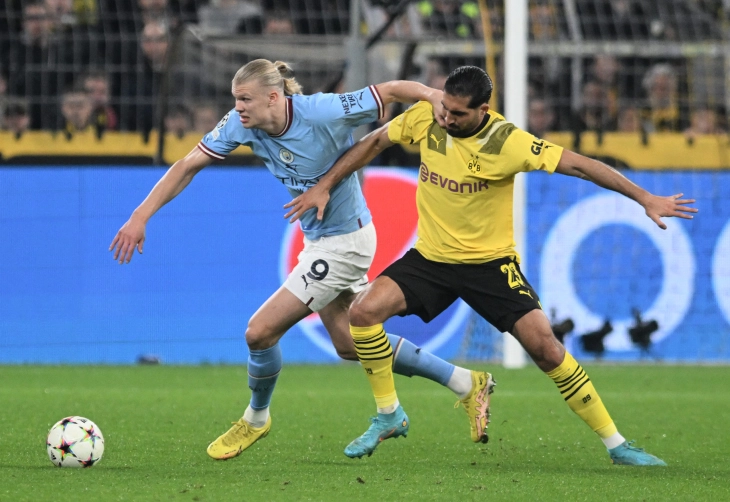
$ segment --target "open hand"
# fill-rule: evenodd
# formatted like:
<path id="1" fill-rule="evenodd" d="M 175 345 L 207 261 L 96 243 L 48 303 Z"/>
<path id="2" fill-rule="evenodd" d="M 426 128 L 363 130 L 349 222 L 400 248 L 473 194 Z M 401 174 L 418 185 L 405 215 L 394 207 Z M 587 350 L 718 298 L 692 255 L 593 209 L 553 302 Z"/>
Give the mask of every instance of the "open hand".
<path id="1" fill-rule="evenodd" d="M 282 207 L 291 209 L 284 215 L 284 218 L 290 218 L 289 222 L 292 223 L 300 219 L 305 212 L 315 207 L 317 208 L 317 219 L 322 221 L 325 208 L 330 198 L 329 190 L 319 185 L 315 185 Z"/>
<path id="2" fill-rule="evenodd" d="M 685 219 L 693 219 L 692 215 L 686 213 L 697 213 L 698 209 L 686 205 L 695 203 L 695 199 L 681 199 L 684 193 L 680 193 L 666 197 L 651 195 L 646 202 L 642 203 L 646 211 L 646 215 L 654 221 L 660 228 L 664 229 L 668 228 L 661 219 L 663 217 L 677 217 Z"/>
<path id="3" fill-rule="evenodd" d="M 113 260 L 118 260 L 120 264 L 129 263 L 133 256 L 135 247 L 142 255 L 145 238 L 145 230 L 146 224 L 133 216 L 120 229 L 113 240 L 109 248 L 110 251 L 114 251 Z"/>

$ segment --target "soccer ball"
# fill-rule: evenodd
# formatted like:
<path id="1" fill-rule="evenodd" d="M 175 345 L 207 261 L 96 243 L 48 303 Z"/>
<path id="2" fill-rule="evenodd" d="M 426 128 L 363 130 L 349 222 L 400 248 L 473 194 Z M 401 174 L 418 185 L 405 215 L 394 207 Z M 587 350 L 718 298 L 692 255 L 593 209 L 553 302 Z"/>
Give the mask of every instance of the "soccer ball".
<path id="1" fill-rule="evenodd" d="M 53 464 L 59 467 L 91 467 L 101 460 L 104 450 L 104 440 L 101 430 L 91 420 L 78 416 L 71 416 L 58 421 L 50 430 L 47 437 L 47 451 L 49 458 Z"/>

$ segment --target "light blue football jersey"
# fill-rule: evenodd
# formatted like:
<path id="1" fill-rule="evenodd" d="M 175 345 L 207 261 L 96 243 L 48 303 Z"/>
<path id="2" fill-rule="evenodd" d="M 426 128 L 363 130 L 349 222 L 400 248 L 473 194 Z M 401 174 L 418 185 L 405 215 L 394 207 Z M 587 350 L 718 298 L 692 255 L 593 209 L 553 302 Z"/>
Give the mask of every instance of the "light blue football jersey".
<path id="1" fill-rule="evenodd" d="M 340 156 L 353 144 L 352 133 L 355 128 L 382 118 L 384 111 L 383 102 L 374 85 L 355 92 L 340 94 L 295 95 L 287 98 L 287 117 L 286 126 L 280 135 L 272 136 L 258 129 L 247 129 L 241 124 L 235 109 L 226 114 L 214 130 L 204 136 L 197 147 L 213 159 L 223 159 L 241 144 L 249 147 L 265 164 L 268 169 L 289 191 L 293 198 L 315 185 L 328 171 Z M 350 233 L 372 221 L 357 177 L 354 173 L 344 179 L 332 190 L 322 221 L 317 220 L 315 208 L 308 210 L 300 219 L 303 233 L 310 241 L 325 236 Z"/>

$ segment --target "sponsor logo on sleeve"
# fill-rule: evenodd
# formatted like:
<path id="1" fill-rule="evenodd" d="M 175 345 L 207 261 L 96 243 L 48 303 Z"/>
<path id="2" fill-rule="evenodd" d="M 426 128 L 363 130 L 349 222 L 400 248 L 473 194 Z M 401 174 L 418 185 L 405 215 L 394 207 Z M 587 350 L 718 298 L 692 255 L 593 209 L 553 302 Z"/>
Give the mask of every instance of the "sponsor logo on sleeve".
<path id="1" fill-rule="evenodd" d="M 540 154 L 544 148 L 546 150 L 552 146 L 548 144 L 544 141 L 533 141 L 531 148 L 531 152 L 535 155 L 540 155 Z"/>
<path id="2" fill-rule="evenodd" d="M 345 116 L 346 115 L 350 114 L 354 108 L 364 109 L 360 101 L 363 95 L 362 91 L 359 97 L 352 93 L 340 94 L 339 97 Z"/>

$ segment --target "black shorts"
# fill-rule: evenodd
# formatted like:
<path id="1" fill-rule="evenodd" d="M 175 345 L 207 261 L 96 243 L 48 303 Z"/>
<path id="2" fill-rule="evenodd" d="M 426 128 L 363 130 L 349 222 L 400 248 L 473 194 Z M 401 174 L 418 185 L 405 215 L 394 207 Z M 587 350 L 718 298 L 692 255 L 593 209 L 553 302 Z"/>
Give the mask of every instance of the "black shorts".
<path id="1" fill-rule="evenodd" d="M 457 298 L 461 298 L 482 317 L 502 332 L 511 331 L 515 323 L 528 312 L 541 307 L 537 293 L 522 275 L 518 264 L 513 257 L 506 257 L 480 264 L 455 264 L 435 262 L 425 259 L 416 249 L 410 249 L 406 254 L 383 271 L 381 275 L 386 276 L 395 281 L 403 292 L 406 299 L 407 309 L 401 316 L 416 314 L 425 322 L 429 322 L 450 306 Z"/>

